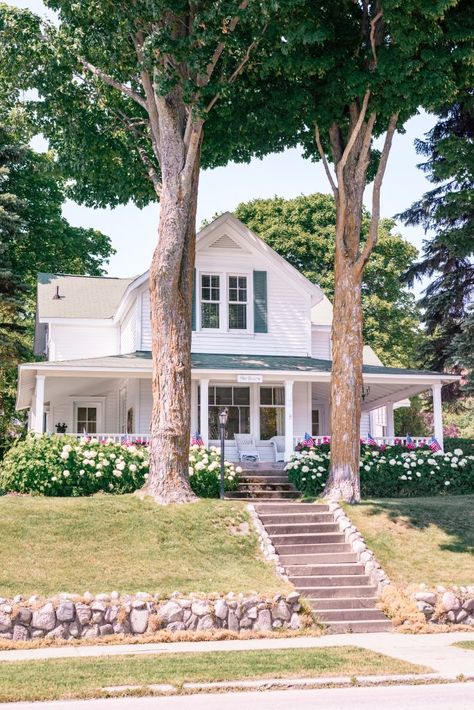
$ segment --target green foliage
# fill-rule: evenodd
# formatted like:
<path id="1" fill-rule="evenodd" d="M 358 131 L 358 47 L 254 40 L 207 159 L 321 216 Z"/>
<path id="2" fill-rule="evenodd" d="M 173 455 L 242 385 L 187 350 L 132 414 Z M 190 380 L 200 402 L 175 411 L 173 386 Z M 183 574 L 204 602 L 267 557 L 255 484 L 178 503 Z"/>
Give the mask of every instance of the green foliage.
<path id="1" fill-rule="evenodd" d="M 99 275 L 103 273 L 103 265 L 114 252 L 109 238 L 97 230 L 73 227 L 62 217 L 62 207 L 66 193 L 66 181 L 50 153 L 39 154 L 17 142 L 14 129 L 0 129 L 0 400 L 0 458 L 23 426 L 25 416 L 15 413 L 16 379 L 16 367 L 19 360 L 33 360 L 32 346 L 35 311 L 36 280 L 38 271 Z"/>
<path id="2" fill-rule="evenodd" d="M 204 498 L 218 498 L 220 493 L 220 451 L 215 447 L 208 448 L 196 445 L 192 445 L 190 449 L 189 466 L 190 485 L 195 494 Z M 238 474 L 243 470 L 239 467 L 235 467 L 231 462 L 224 461 L 224 487 L 226 491 L 238 490 L 239 478 Z"/>
<path id="3" fill-rule="evenodd" d="M 448 452 L 452 452 L 456 449 L 461 449 L 464 453 L 466 455 L 474 456 L 474 438 L 451 437 L 444 439 L 444 450 Z"/>
<path id="4" fill-rule="evenodd" d="M 423 408 L 424 404 L 423 399 L 419 396 L 415 396 L 410 399 L 410 407 L 401 407 L 394 410 L 394 426 L 396 435 L 404 436 L 408 433 L 412 436 L 428 436 L 432 430 L 432 427 L 429 428 L 423 415 L 424 413 Z"/>
<path id="5" fill-rule="evenodd" d="M 376 497 L 409 497 L 429 495 L 462 494 L 474 492 L 474 455 L 471 442 L 468 450 L 455 446 L 447 452 L 433 452 L 428 448 L 419 448 L 412 451 L 400 446 L 388 446 L 384 449 L 362 445 L 360 462 L 361 492 L 363 498 Z M 288 472 L 289 480 L 307 496 L 321 496 L 329 474 L 330 455 L 328 446 L 323 448 L 318 447 L 296 453 L 285 467 Z"/>
<path id="6" fill-rule="evenodd" d="M 416 141 L 416 151 L 428 159 L 420 167 L 435 187 L 424 195 L 399 217 L 408 225 L 420 225 L 433 233 L 424 243 L 422 258 L 407 271 L 406 280 L 411 283 L 415 279 L 431 279 L 420 302 L 428 336 L 420 353 L 426 365 L 434 369 L 441 370 L 448 366 L 459 372 L 473 370 L 472 348 L 474 320 L 468 309 L 474 292 L 474 239 L 474 96 L 471 91 L 462 94 L 457 101 L 440 112 L 438 122 L 423 141 Z M 451 396 L 460 396 L 458 386 L 449 389 Z"/>
<path id="7" fill-rule="evenodd" d="M 415 364 L 419 347 L 423 337 L 419 327 L 419 315 L 413 295 L 400 284 L 401 276 L 411 265 L 417 254 L 416 249 L 394 230 L 395 222 L 385 219 L 380 222 L 378 244 L 365 271 L 363 285 L 364 334 L 367 344 L 371 345 L 386 365 L 407 367 Z M 311 281 L 320 285 L 327 297 L 332 300 L 334 293 L 334 264 L 336 209 L 333 196 L 318 193 L 286 200 L 278 197 L 270 199 L 257 199 L 237 205 L 234 214 Z M 364 210 L 361 238 L 365 239 L 369 227 L 370 215 Z"/>
<path id="8" fill-rule="evenodd" d="M 122 444 L 85 438 L 78 440 L 72 436 L 31 434 L 24 440 L 17 441 L 6 454 L 0 467 L 0 491 L 52 496 L 83 496 L 101 492 L 117 494 L 130 493 L 142 487 L 148 474 L 149 458 L 147 447 L 133 444 Z M 189 471 L 191 487 L 198 497 L 215 498 L 219 496 L 220 456 L 216 448 L 207 449 L 203 447 L 193 446 L 190 452 L 190 466 Z M 225 490 L 235 490 L 239 484 L 238 472 L 242 470 L 225 461 Z"/>

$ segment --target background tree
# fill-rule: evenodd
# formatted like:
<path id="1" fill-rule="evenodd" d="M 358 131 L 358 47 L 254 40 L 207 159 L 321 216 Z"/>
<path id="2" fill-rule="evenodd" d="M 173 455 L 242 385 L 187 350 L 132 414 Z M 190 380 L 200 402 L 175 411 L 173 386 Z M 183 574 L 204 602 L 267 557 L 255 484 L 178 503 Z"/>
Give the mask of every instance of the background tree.
<path id="1" fill-rule="evenodd" d="M 415 366 L 418 360 L 418 352 L 423 335 L 419 327 L 419 315 L 414 296 L 401 283 L 401 277 L 412 264 L 417 255 L 417 249 L 394 231 L 395 225 L 394 220 L 382 219 L 379 226 L 377 244 L 364 272 L 362 283 L 362 306 L 364 317 L 363 335 L 365 343 L 370 344 L 386 365 L 406 367 Z M 331 195 L 317 193 L 286 200 L 282 198 L 258 199 L 237 205 L 234 214 L 311 281 L 318 284 L 332 302 L 334 295 L 334 265 L 336 210 L 334 199 Z M 365 244 L 370 224 L 370 215 L 367 210 L 363 210 L 361 229 L 361 242 Z"/>
<path id="2" fill-rule="evenodd" d="M 362 291 L 363 275 L 377 241 L 380 212 L 380 192 L 394 133 L 421 106 L 433 110 L 453 101 L 458 89 L 472 85 L 472 14 L 469 0 L 439 0 L 432 2 L 385 0 L 342 0 L 336 3 L 324 3 L 316 10 L 313 3 L 302 0 L 293 4 L 291 15 L 280 19 L 279 28 L 284 47 L 281 52 L 269 51 L 254 70 L 248 72 L 239 88 L 247 105 L 247 122 L 224 155 L 239 160 L 301 143 L 308 157 L 322 160 L 336 203 L 335 274 L 331 400 L 331 469 L 325 496 L 355 501 L 360 498 L 359 465 L 359 442 L 362 377 Z M 362 243 L 363 197 L 366 186 L 373 181 L 371 217 L 366 241 Z M 233 137 L 232 115 L 227 111 L 226 137 Z M 382 139 L 380 150 L 372 144 L 378 136 Z M 255 152 L 255 134 L 261 139 L 259 149 Z M 255 100 L 252 109 L 249 96 Z"/>
<path id="3" fill-rule="evenodd" d="M 161 502 L 193 500 L 188 480 L 188 454 L 190 434 L 191 319 L 195 240 L 195 216 L 204 126 L 216 102 L 229 103 L 232 87 L 248 63 L 268 22 L 267 9 L 279 6 L 275 0 L 227 0 L 199 1 L 137 0 L 132 3 L 118 3 L 112 0 L 91 0 L 85 4 L 71 0 L 46 0 L 46 5 L 58 12 L 58 26 L 46 25 L 30 13 L 3 8 L 3 42 L 4 80 L 11 78 L 22 88 L 37 88 L 42 100 L 35 105 L 37 122 L 58 154 L 61 167 L 75 180 L 71 194 L 90 205 L 121 204 L 132 198 L 138 205 L 160 200 L 158 239 L 150 270 L 153 379 L 153 404 L 151 420 L 150 472 L 144 492 Z"/>
<path id="4" fill-rule="evenodd" d="M 468 311 L 474 291 L 474 95 L 472 90 L 463 94 L 458 101 L 441 111 L 439 121 L 424 139 L 415 143 L 418 154 L 426 156 L 427 160 L 419 166 L 436 187 L 425 194 L 399 217 L 408 225 L 419 225 L 433 234 L 424 242 L 422 258 L 408 269 L 407 281 L 430 279 L 419 304 L 423 312 L 423 320 L 428 336 L 420 353 L 427 367 L 441 371 L 447 368 L 460 372 L 469 367 L 467 340 L 470 331 Z M 460 388 L 452 386 L 443 390 L 443 394 L 458 397 Z M 454 360 L 453 342 L 460 348 Z M 473 340 L 470 344 L 472 352 Z"/>
<path id="5" fill-rule="evenodd" d="M 105 263 L 113 252 L 109 238 L 96 230 L 72 227 L 62 216 L 61 211 L 65 196 L 66 184 L 50 154 L 39 154 L 18 143 L 14 131 L 3 128 L 0 132 L 0 371 L 0 457 L 16 434 L 22 429 L 25 420 L 15 410 L 17 364 L 21 360 L 33 360 L 32 350 L 37 272 L 43 271 L 93 275 L 102 275 Z"/>

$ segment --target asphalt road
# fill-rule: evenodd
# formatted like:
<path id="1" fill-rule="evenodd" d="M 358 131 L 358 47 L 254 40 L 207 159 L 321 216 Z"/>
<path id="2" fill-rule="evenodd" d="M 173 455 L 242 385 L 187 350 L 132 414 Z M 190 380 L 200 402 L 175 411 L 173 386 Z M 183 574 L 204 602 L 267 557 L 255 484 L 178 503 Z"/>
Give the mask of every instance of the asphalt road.
<path id="1" fill-rule="evenodd" d="M 472 710 L 474 706 L 474 682 L 439 685 L 399 686 L 305 690 L 271 691 L 257 692 L 165 697 L 129 698 L 99 700 L 40 703 L 22 703 L 0 704 L 1 710 L 9 709 L 14 710 L 248 710 L 316 710 L 327 709 L 334 710 L 399 710 Z"/>

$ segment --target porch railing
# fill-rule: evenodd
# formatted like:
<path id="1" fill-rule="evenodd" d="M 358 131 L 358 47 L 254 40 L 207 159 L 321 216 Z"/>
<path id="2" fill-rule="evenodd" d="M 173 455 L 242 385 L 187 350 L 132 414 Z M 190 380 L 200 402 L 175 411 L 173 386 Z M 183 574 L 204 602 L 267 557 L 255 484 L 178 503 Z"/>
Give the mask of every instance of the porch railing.
<path id="1" fill-rule="evenodd" d="M 93 440 L 106 441 L 112 441 L 116 443 L 135 443 L 148 444 L 150 440 L 150 435 L 146 434 L 104 433 L 88 434 L 82 434 L 78 433 L 73 435 L 80 439 L 86 437 Z M 373 437 L 378 445 L 400 445 L 405 446 L 407 442 L 407 436 L 394 436 L 392 437 Z M 317 446 L 326 443 L 330 443 L 330 436 L 326 435 L 312 435 Z M 412 442 L 416 447 L 428 444 L 429 437 L 412 437 Z M 304 440 L 304 435 L 293 437 L 293 442 L 295 447 Z M 363 436 L 362 439 L 366 440 Z"/>
<path id="2" fill-rule="evenodd" d="M 390 437 L 372 437 L 379 445 L 399 445 L 406 446 L 407 442 L 407 436 L 392 436 Z M 427 445 L 430 437 L 410 437 L 415 447 Z M 327 435 L 321 436 L 314 435 L 312 437 L 317 445 L 319 445 L 330 442 L 331 437 Z M 304 440 L 304 436 L 294 437 L 294 444 L 295 446 Z M 367 441 L 367 437 L 361 437 L 362 441 Z"/>

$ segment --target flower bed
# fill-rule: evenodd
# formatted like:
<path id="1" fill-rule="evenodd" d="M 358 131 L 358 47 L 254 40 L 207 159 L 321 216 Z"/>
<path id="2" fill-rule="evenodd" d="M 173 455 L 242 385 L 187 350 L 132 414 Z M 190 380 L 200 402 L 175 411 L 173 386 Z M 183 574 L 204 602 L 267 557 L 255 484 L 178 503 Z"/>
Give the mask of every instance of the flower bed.
<path id="1" fill-rule="evenodd" d="M 362 445 L 360 465 L 361 483 L 361 493 L 363 497 L 406 497 L 452 493 L 465 494 L 474 492 L 474 455 L 466 455 L 461 448 L 446 452 L 433 452 L 427 447 L 410 450 L 401 446 L 388 446 L 384 448 Z M 290 481 L 305 494 L 311 496 L 321 495 L 326 483 L 329 471 L 330 451 L 329 445 L 324 445 L 296 452 L 286 467 Z"/>
<path id="2" fill-rule="evenodd" d="M 149 455 L 147 446 L 132 444 L 120 444 L 110 441 L 100 441 L 86 438 L 79 440 L 72 436 L 44 435 L 29 435 L 25 440 L 19 441 L 11 448 L 3 460 L 0 469 L 0 491 L 35 494 L 49 496 L 82 496 L 102 492 L 117 494 L 131 493 L 142 486 L 148 474 L 149 466 Z M 191 488 L 199 497 L 219 497 L 220 455 L 216 448 L 191 446 L 189 472 Z M 225 490 L 234 490 L 238 487 L 240 469 L 225 461 Z"/>

